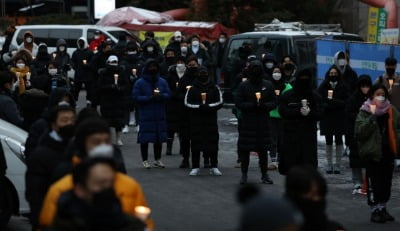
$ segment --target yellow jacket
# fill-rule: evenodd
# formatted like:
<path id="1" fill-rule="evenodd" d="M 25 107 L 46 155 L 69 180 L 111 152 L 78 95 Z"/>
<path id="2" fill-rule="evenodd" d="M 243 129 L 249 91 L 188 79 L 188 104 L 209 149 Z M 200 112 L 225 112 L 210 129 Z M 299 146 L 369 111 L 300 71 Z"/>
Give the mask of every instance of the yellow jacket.
<path id="1" fill-rule="evenodd" d="M 19 86 L 18 91 L 19 89 L 19 95 L 23 94 L 26 90 L 26 81 L 27 81 L 26 77 L 28 73 L 31 70 L 27 67 L 20 69 L 16 67 L 13 67 L 9 70 L 12 72 L 17 76 L 19 82 Z"/>
<path id="2" fill-rule="evenodd" d="M 135 216 L 135 206 L 148 206 L 143 192 L 138 182 L 126 175 L 118 172 L 116 176 L 114 184 L 114 188 L 117 198 L 119 198 L 123 212 L 129 215 Z M 53 222 L 57 213 L 57 207 L 58 201 L 62 193 L 73 189 L 73 183 L 72 174 L 68 174 L 52 185 L 48 191 L 46 196 L 44 202 L 39 219 L 40 227 L 46 227 L 51 226 Z M 146 223 L 150 230 L 154 230 L 154 225 L 152 220 L 148 219 Z"/>

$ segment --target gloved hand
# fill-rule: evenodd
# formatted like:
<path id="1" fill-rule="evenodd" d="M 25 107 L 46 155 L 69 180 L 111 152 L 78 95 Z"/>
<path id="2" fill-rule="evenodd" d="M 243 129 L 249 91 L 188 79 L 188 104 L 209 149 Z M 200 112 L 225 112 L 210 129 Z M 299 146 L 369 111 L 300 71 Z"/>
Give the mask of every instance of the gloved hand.
<path id="1" fill-rule="evenodd" d="M 311 111 L 309 107 L 308 106 L 306 107 L 302 107 L 300 110 L 301 114 L 304 116 L 308 116 L 310 112 Z"/>

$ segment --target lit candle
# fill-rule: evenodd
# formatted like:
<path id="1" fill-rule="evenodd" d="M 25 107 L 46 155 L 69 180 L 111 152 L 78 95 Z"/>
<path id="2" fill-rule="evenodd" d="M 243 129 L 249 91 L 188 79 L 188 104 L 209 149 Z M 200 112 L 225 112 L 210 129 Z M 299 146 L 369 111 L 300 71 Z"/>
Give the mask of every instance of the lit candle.
<path id="1" fill-rule="evenodd" d="M 302 107 L 307 107 L 308 106 L 308 102 L 307 99 L 302 99 L 304 100 L 301 100 Z"/>
<path id="2" fill-rule="evenodd" d="M 144 222 L 148 219 L 151 212 L 151 209 L 147 207 L 143 206 L 136 206 L 135 209 L 135 216 L 139 219 Z"/>
<path id="3" fill-rule="evenodd" d="M 192 87 L 189 85 L 185 87 L 187 88 L 186 89 L 188 90 Z"/>
<path id="4" fill-rule="evenodd" d="M 137 69 L 133 68 L 132 71 L 133 76 L 136 76 L 137 72 Z"/>
<path id="5" fill-rule="evenodd" d="M 16 72 L 17 79 L 18 78 L 20 77 L 20 72 Z"/>
<path id="6" fill-rule="evenodd" d="M 258 103 L 261 98 L 261 93 L 260 92 L 256 92 L 255 95 L 257 99 L 257 101 Z"/>
<path id="7" fill-rule="evenodd" d="M 391 89 L 394 83 L 394 80 L 392 79 L 387 80 L 389 81 L 389 85 Z"/>
<path id="8" fill-rule="evenodd" d="M 275 90 L 275 93 L 278 97 L 280 94 L 280 90 Z"/>
<path id="9" fill-rule="evenodd" d="M 178 89 L 179 83 L 179 82 L 176 82 L 176 86 Z"/>
<path id="10" fill-rule="evenodd" d="M 27 72 L 26 77 L 27 77 L 27 81 L 30 81 L 31 75 L 31 73 L 29 72 Z"/>
<path id="11" fill-rule="evenodd" d="M 201 93 L 201 95 L 202 103 L 205 104 L 206 102 L 206 97 L 207 93 Z"/>
<path id="12" fill-rule="evenodd" d="M 57 53 L 53 53 L 52 57 L 53 55 L 53 59 L 55 59 L 57 55 L 55 54 Z"/>
<path id="13" fill-rule="evenodd" d="M 32 59 L 35 60 L 37 58 L 34 56 L 32 56 Z"/>
<path id="14" fill-rule="evenodd" d="M 87 64 L 87 60 L 85 58 L 83 61 L 84 66 L 85 65 Z"/>
<path id="15" fill-rule="evenodd" d="M 333 97 L 333 90 L 328 90 L 328 99 L 332 99 Z"/>
<path id="16" fill-rule="evenodd" d="M 118 74 L 114 74 L 114 82 L 116 86 L 118 84 L 118 80 L 119 76 Z"/>
<path id="17" fill-rule="evenodd" d="M 157 87 L 155 90 L 154 88 L 154 93 L 157 94 L 161 93 L 160 92 L 160 91 Z"/>
<path id="18" fill-rule="evenodd" d="M 243 82 L 247 81 L 247 78 L 242 78 L 242 82 Z"/>
<path id="19" fill-rule="evenodd" d="M 376 105 L 372 105 L 371 103 L 370 108 L 370 110 L 372 114 L 375 114 L 376 109 Z"/>

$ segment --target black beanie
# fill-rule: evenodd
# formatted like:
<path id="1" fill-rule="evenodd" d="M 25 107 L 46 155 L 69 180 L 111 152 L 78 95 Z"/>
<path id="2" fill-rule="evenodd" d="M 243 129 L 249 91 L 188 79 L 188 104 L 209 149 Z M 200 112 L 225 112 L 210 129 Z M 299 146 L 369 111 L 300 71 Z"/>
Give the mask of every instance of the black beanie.
<path id="1" fill-rule="evenodd" d="M 84 157 L 87 155 L 85 145 L 86 140 L 88 136 L 98 133 L 105 133 L 110 134 L 110 130 L 109 126 L 106 121 L 100 118 L 92 118 L 84 121 L 77 127 L 75 137 L 75 144 L 79 151 L 79 156 Z"/>

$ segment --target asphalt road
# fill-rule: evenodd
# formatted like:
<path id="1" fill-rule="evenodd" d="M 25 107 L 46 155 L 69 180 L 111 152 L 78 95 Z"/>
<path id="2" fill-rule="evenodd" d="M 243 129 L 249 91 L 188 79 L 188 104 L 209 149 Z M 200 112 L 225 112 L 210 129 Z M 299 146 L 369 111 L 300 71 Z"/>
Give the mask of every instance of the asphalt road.
<path id="1" fill-rule="evenodd" d="M 220 144 L 220 151 L 219 155 L 220 169 L 224 173 L 222 177 L 209 176 L 207 169 L 202 169 L 202 175 L 197 177 L 188 177 L 189 169 L 178 169 L 182 157 L 178 156 L 177 139 L 174 148 L 174 156 L 163 156 L 161 160 L 168 166 L 164 169 L 154 169 L 147 170 L 142 167 L 139 146 L 136 142 L 136 133 L 131 129 L 130 133 L 123 136 L 124 146 L 122 148 L 129 175 L 138 180 L 143 188 L 152 211 L 152 216 L 155 222 L 157 231 L 179 231 L 187 230 L 196 231 L 209 230 L 222 231 L 235 230 L 239 221 L 240 207 L 234 198 L 239 185 L 240 170 L 233 167 L 236 159 L 236 141 L 237 137 L 236 128 L 232 121 L 233 117 L 229 109 L 224 109 L 219 112 Z M 327 176 L 329 190 L 328 197 L 328 213 L 330 218 L 343 224 L 349 230 L 376 231 L 380 230 L 393 231 L 400 231 L 400 225 L 399 221 L 382 225 L 373 224 L 369 222 L 370 211 L 364 196 L 352 195 L 351 171 L 347 167 L 342 175 Z M 396 174 L 393 184 L 392 198 L 388 205 L 388 210 L 400 221 L 400 203 L 399 174 Z M 284 189 L 284 178 L 276 172 L 269 173 L 276 184 L 272 185 L 259 185 L 266 192 L 282 196 Z M 31 230 L 26 218 L 12 218 L 8 230 L 19 231 Z M 260 176 L 257 166 L 257 157 L 252 157 L 249 175 L 249 181 L 256 183 L 260 182 Z M 321 167 L 325 165 L 323 140 L 321 139 L 319 149 L 319 162 Z M 150 162 L 154 157 L 150 155 Z M 150 145 L 150 154 L 152 150 Z"/>

